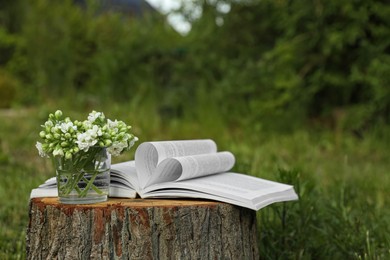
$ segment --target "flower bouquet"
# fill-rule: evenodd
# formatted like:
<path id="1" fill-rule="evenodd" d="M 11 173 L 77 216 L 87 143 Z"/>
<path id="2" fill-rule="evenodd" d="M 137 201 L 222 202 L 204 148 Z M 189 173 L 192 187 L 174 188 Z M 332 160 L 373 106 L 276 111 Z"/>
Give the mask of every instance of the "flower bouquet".
<path id="1" fill-rule="evenodd" d="M 91 111 L 86 121 L 73 121 L 68 117 L 63 117 L 63 113 L 58 109 L 54 114 L 50 114 L 48 119 L 42 126 L 43 130 L 38 134 L 42 138 L 42 142 L 37 142 L 36 146 L 41 157 L 51 158 L 56 171 L 58 194 L 60 202 L 70 204 L 101 202 L 107 200 L 109 188 L 109 174 L 111 162 L 111 156 L 117 156 L 125 151 L 130 149 L 138 139 L 130 132 L 131 128 L 122 121 L 106 119 L 102 112 Z"/>

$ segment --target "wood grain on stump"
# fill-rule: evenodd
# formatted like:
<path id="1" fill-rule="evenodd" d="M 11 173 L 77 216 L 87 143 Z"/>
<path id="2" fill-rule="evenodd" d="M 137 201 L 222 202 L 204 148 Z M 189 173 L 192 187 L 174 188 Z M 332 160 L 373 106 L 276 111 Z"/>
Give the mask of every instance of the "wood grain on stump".
<path id="1" fill-rule="evenodd" d="M 60 204 L 57 198 L 36 198 L 31 200 L 29 215 L 30 219 L 27 231 L 27 259 L 258 259 L 259 255 L 257 241 L 256 212 L 252 210 L 214 201 L 188 200 L 116 199 L 111 197 L 107 202 L 84 205 L 70 205 Z"/>

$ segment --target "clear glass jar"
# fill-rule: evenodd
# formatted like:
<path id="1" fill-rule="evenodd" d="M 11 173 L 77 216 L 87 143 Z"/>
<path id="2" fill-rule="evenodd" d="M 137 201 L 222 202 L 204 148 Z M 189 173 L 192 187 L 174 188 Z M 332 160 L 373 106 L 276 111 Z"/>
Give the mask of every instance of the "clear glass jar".
<path id="1" fill-rule="evenodd" d="M 71 159 L 65 159 L 65 157 L 53 157 L 53 161 L 56 171 L 58 193 L 59 201 L 65 204 L 86 204 L 106 201 L 108 198 L 110 179 L 111 156 L 110 155 L 105 147 L 91 147 L 87 152 L 81 151 L 73 155 Z"/>

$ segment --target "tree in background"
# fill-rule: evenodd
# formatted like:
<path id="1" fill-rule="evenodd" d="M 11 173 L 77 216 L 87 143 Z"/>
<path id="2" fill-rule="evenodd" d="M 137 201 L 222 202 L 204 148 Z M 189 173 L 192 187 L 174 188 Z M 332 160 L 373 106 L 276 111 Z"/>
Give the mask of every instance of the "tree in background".
<path id="1" fill-rule="evenodd" d="M 375 122 L 389 122 L 390 97 L 389 78 L 390 72 L 389 44 L 390 7 L 383 1 L 307 1 L 273 1 L 269 0 L 223 1 L 192 1 L 190 10 L 184 5 L 179 11 L 192 23 L 192 29 L 187 36 L 180 35 L 164 22 L 161 15 L 150 15 L 134 18 L 116 12 L 96 13 L 96 6 L 81 8 L 70 1 L 57 2 L 45 0 L 29 2 L 21 0 L 7 6 L 0 14 L 0 47 L 3 51 L 0 60 L 2 69 L 20 82 L 23 89 L 18 91 L 20 104 L 35 103 L 58 96 L 78 96 L 81 102 L 91 99 L 102 100 L 112 100 L 150 106 L 164 117 L 202 117 L 212 114 L 230 125 L 248 125 L 263 128 L 269 125 L 278 125 L 282 128 L 320 118 L 329 118 L 330 126 L 337 120 L 342 121 L 342 126 L 359 132 Z M 16 10 L 28 10 L 19 16 L 14 15 Z"/>
<path id="2" fill-rule="evenodd" d="M 362 128 L 369 122 L 382 120 L 389 122 L 390 89 L 389 84 L 389 39 L 390 7 L 383 1 L 271 1 L 230 1 L 231 9 L 227 14 L 218 14 L 217 6 L 220 1 L 201 1 L 205 13 L 194 26 L 190 34 L 191 40 L 201 39 L 198 49 L 202 50 L 201 56 L 211 60 L 206 63 L 218 72 L 215 75 L 216 84 L 226 106 L 238 108 L 241 115 L 249 112 L 253 116 L 253 120 L 269 115 L 273 116 L 284 115 L 298 119 L 304 119 L 315 117 L 330 116 L 341 109 L 347 114 L 346 123 L 352 128 Z M 219 26 L 214 22 L 218 15 L 223 17 L 223 23 Z M 206 24 L 215 24 L 211 30 Z"/>

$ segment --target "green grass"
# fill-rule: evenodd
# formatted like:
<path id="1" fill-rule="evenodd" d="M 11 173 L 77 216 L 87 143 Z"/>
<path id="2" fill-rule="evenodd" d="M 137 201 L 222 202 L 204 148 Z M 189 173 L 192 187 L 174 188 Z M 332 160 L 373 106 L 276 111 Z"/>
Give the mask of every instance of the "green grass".
<path id="1" fill-rule="evenodd" d="M 237 128 L 225 128 L 222 122 L 208 118 L 204 120 L 162 120 L 151 110 L 123 105 L 102 108 L 108 117 L 121 119 L 132 125 L 136 134 L 140 137 L 141 141 L 150 140 L 200 138 L 212 138 L 216 140 L 221 150 L 231 150 L 236 156 L 236 165 L 234 170 L 270 179 L 293 184 L 300 196 L 300 201 L 275 204 L 258 211 L 260 251 L 263 259 L 385 259 L 390 257 L 390 210 L 388 206 L 390 202 L 390 171 L 389 146 L 390 140 L 389 129 L 375 129 L 363 139 L 358 139 L 347 133 L 335 133 L 331 131 L 297 130 L 287 134 L 281 134 Z M 31 190 L 53 174 L 50 162 L 38 157 L 35 147 L 40 124 L 44 122 L 48 113 L 55 109 L 53 105 L 30 109 L 0 112 L 0 169 L 1 173 L 0 192 L 0 259 L 25 259 L 25 235 L 28 222 L 28 212 L 29 194 Z M 77 118 L 83 118 L 90 108 L 80 108 L 78 112 L 62 109 L 65 113 Z M 115 160 L 126 160 L 133 157 L 134 150 Z"/>

